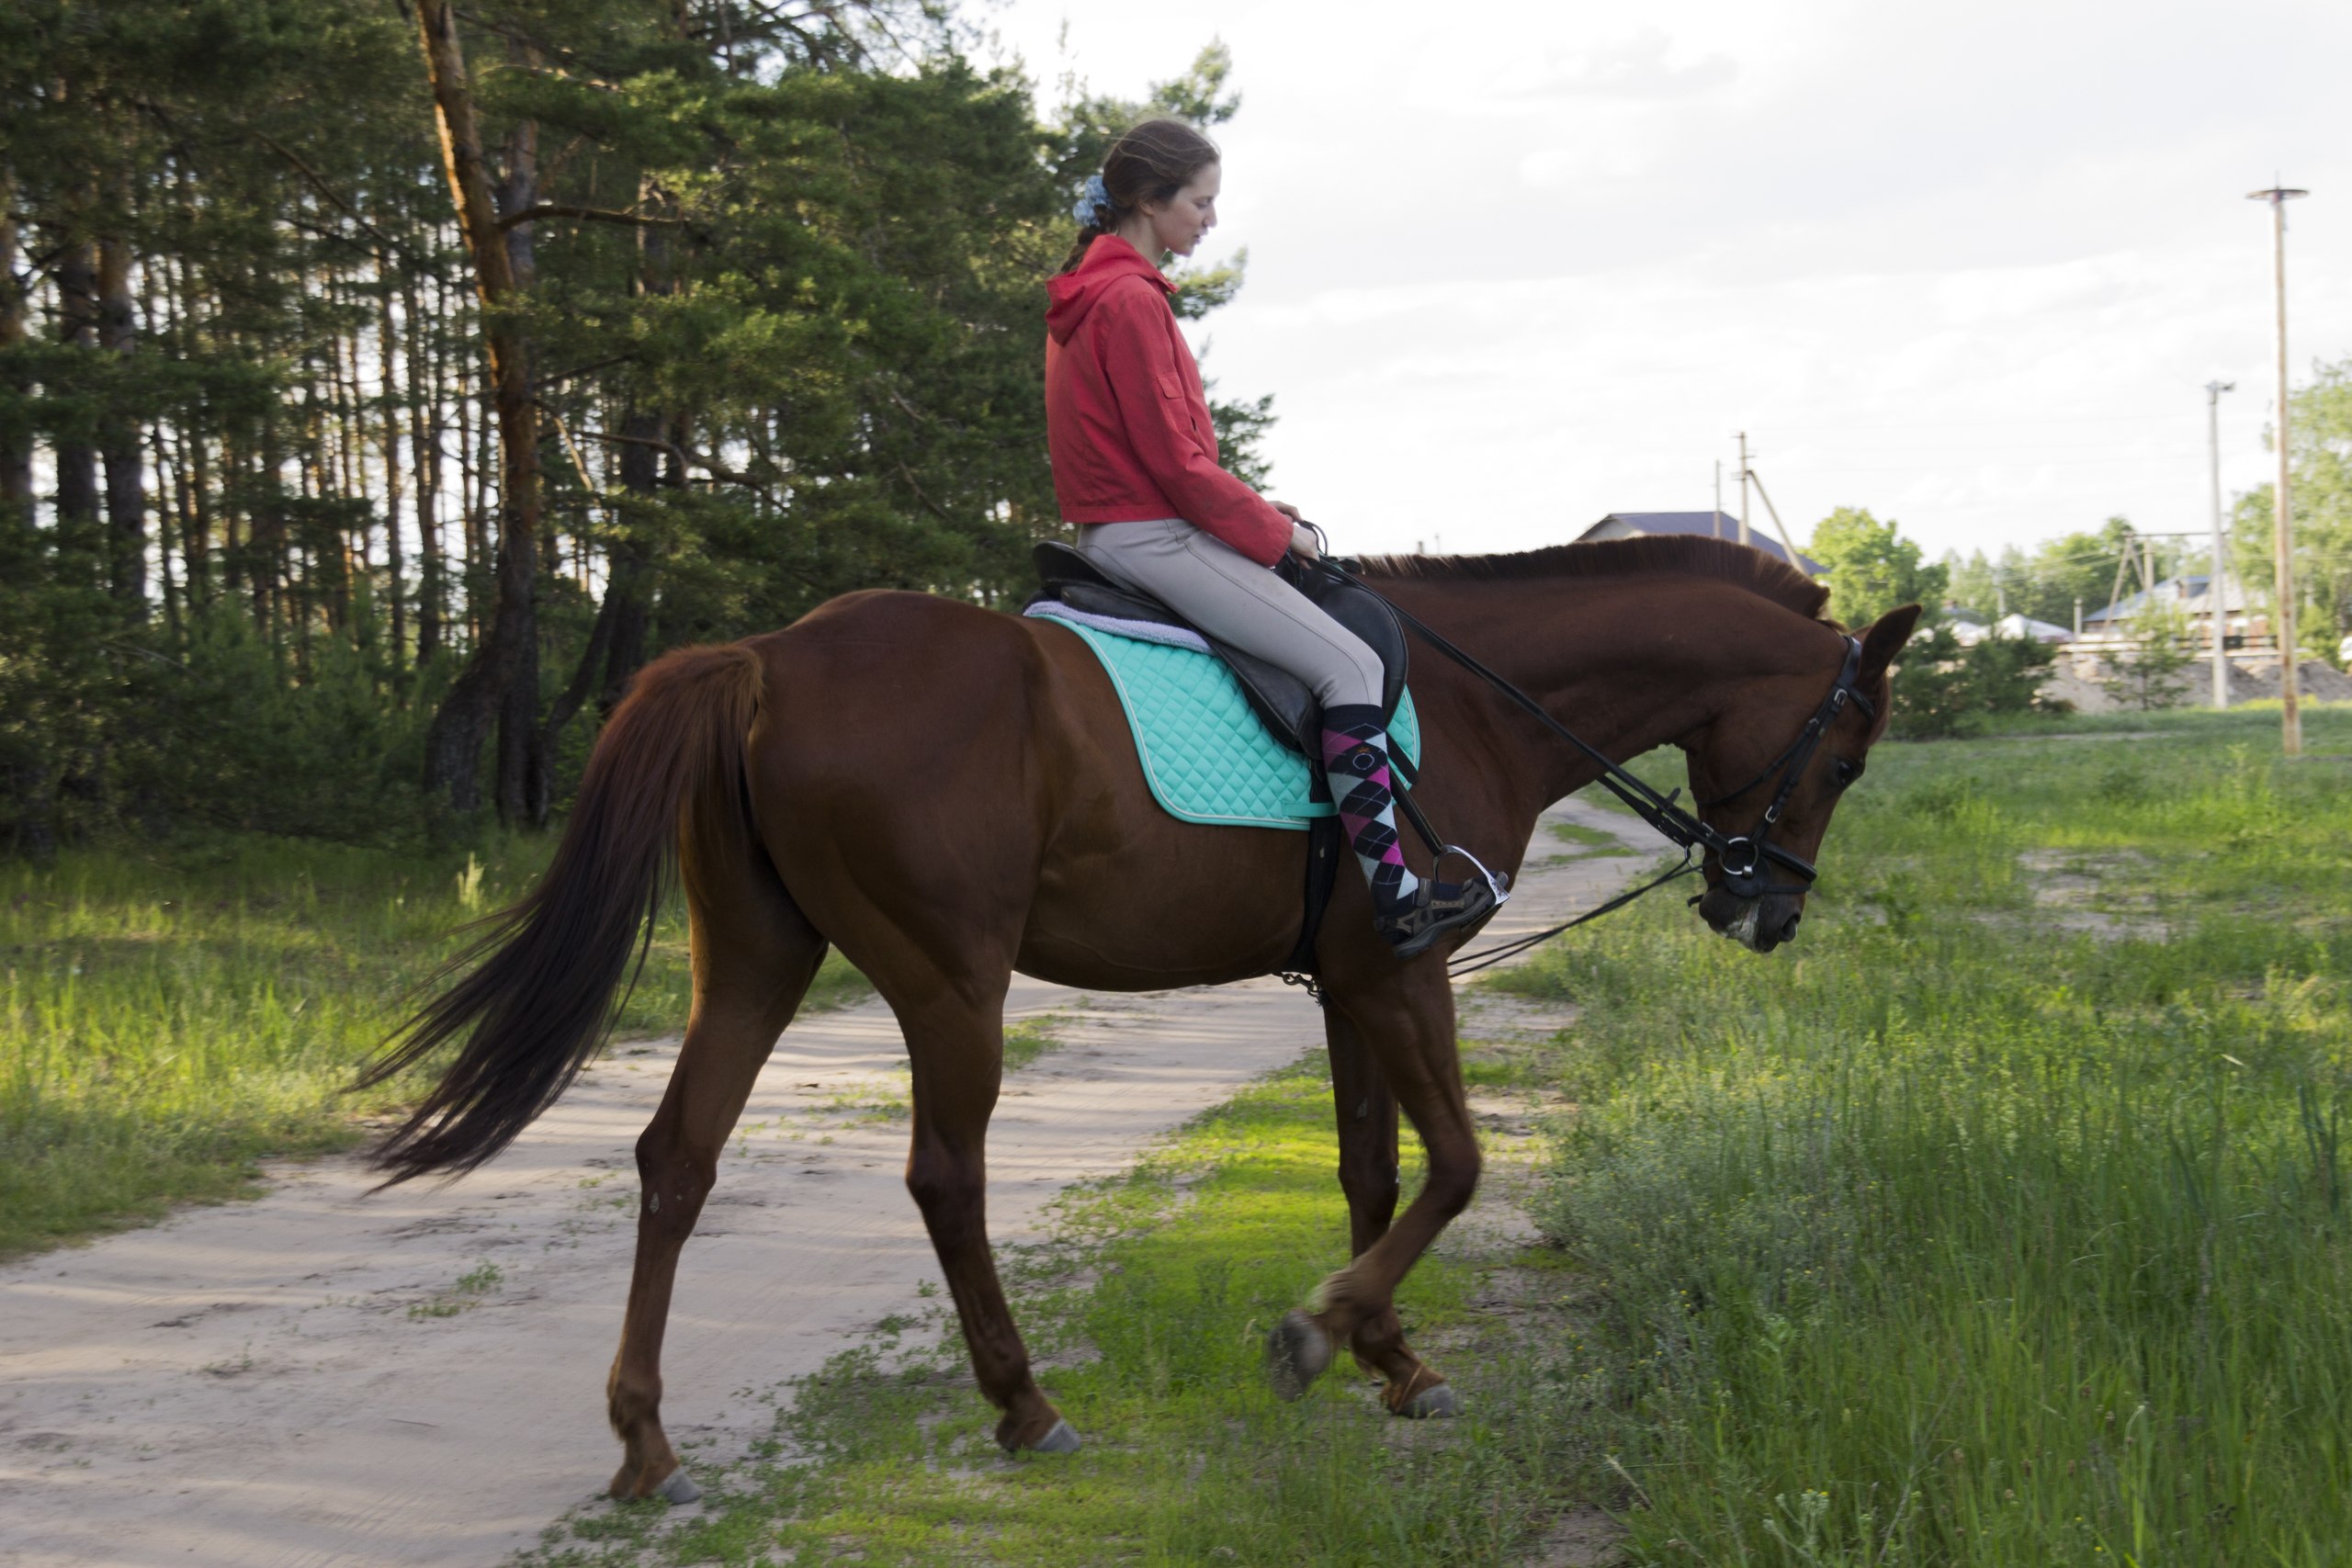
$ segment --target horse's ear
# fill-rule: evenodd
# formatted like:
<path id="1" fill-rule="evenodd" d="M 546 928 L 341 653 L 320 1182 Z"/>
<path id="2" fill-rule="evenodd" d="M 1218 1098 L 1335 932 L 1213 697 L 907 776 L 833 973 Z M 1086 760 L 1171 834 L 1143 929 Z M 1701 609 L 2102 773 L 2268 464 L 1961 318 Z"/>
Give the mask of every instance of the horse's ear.
<path id="1" fill-rule="evenodd" d="M 1873 682 L 1882 677 L 1910 637 L 1923 611 L 1919 604 L 1911 604 L 1888 611 L 1860 634 L 1862 651 L 1859 674 L 1863 682 Z"/>

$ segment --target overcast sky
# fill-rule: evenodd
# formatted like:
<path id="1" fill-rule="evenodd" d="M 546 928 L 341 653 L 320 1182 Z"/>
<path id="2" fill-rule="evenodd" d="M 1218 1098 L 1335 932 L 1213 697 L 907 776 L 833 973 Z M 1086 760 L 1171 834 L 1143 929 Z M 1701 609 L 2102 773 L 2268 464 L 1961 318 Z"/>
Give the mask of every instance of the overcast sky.
<path id="1" fill-rule="evenodd" d="M 2315 193 L 2288 209 L 2292 363 L 2352 356 L 2352 141 L 2343 83 L 2352 62 L 2352 6 L 2336 0 L 1929 6 L 1842 0 L 1642 7 L 1498 0 L 1469 6 L 1292 0 L 1008 0 L 991 17 L 1003 51 L 1023 59 L 1050 108 L 1065 70 L 1114 94 L 1176 73 L 1212 36 L 1232 47 L 1242 113 L 1216 132 L 1226 152 L 1221 222 L 1202 254 L 1250 248 L 1249 285 L 1194 337 L 1223 395 L 1275 394 L 1274 494 L 1298 502 L 1346 548 L 1515 549 L 1564 539 L 1609 511 L 1708 509 L 1718 457 L 1735 506 L 1734 432 L 1747 431 L 1756 467 L 1798 541 L 1840 503 L 1895 517 L 1933 552 L 2028 543 L 2124 513 L 2144 530 L 2203 530 L 2208 517 L 2204 382 L 2224 378 L 2220 445 L 2225 492 L 2261 482 L 2274 388 L 2268 210 L 2244 195 L 2279 177 Z"/>

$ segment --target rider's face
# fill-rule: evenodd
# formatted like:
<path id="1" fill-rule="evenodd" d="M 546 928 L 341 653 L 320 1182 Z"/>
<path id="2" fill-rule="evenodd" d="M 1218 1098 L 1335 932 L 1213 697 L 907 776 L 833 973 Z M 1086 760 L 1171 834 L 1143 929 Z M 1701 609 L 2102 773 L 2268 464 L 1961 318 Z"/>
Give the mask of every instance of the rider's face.
<path id="1" fill-rule="evenodd" d="M 1216 223 L 1216 204 L 1221 184 L 1221 164 L 1211 163 L 1198 170 L 1185 186 L 1166 203 L 1143 202 L 1142 209 L 1159 249 L 1182 256 L 1191 256 L 1203 236 Z"/>

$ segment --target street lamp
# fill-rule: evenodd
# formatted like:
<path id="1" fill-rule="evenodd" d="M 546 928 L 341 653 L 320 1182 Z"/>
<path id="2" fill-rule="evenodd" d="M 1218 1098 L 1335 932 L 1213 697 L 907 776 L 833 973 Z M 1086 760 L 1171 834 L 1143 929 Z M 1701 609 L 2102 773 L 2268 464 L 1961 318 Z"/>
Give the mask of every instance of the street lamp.
<path id="1" fill-rule="evenodd" d="M 2272 207 L 2277 329 L 2278 401 L 2274 536 L 2274 634 L 2278 641 L 2282 707 L 2282 752 L 2290 757 L 2301 754 L 2301 740 L 2296 673 L 2295 601 L 2290 505 L 2289 372 L 2284 245 L 2284 203 L 2311 194 L 2305 189 L 2278 186 L 2248 193 L 2248 199 L 2267 201 Z"/>

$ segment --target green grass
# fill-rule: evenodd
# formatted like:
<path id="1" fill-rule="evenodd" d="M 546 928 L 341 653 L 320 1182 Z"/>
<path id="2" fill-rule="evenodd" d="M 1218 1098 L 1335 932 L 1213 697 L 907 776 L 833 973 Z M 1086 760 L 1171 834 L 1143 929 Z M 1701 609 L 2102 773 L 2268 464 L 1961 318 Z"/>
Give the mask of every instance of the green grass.
<path id="1" fill-rule="evenodd" d="M 71 851 L 49 867 L 0 863 L 0 1258 L 155 1217 L 177 1201 L 214 1201 L 253 1193 L 258 1158 L 343 1148 L 360 1137 L 359 1117 L 395 1106 L 415 1085 L 390 1084 L 363 1098 L 343 1094 L 355 1071 L 403 1014 L 402 1000 L 457 946 L 456 927 L 519 896 L 552 848 L 546 840 L 509 840 L 482 855 L 400 852 L 247 837 L 175 852 Z M 682 1027 L 690 987 L 682 917 L 674 908 L 658 927 L 652 953 L 620 1026 L 639 1035 Z M 808 1004 L 820 1007 L 864 994 L 863 982 L 834 956 Z"/>
<path id="2" fill-rule="evenodd" d="M 485 1261 L 458 1277 L 449 1289 L 409 1306 L 407 1315 L 412 1319 L 454 1316 L 479 1304 L 503 1284 L 503 1272 L 495 1265 Z"/>
<path id="3" fill-rule="evenodd" d="M 2267 741 L 2275 750 L 2279 727 L 2281 704 L 2276 699 L 2238 704 L 2224 713 L 2199 707 L 2132 709 L 2102 714 L 2020 713 L 1982 716 L 1976 721 L 1979 739 L 2021 739 L 2067 736 L 2109 738 L 2143 732 L 2211 739 L 2224 735 L 2252 741 Z M 2324 705 L 2307 699 L 2300 705 L 2307 724 L 2342 717 L 2346 705 Z M 2192 692 L 2207 691 L 2205 671 L 2201 665 L 2190 671 Z"/>
<path id="4" fill-rule="evenodd" d="M 1576 854 L 1555 858 L 1568 859 L 1621 856 L 1634 853 L 1618 836 L 1573 822 L 1555 821 L 1547 826 L 1552 836 L 1575 849 Z"/>
<path id="5" fill-rule="evenodd" d="M 1059 1043 L 1055 1037 L 1055 1029 L 1060 1021 L 1057 1014 L 1047 1013 L 1008 1027 L 1003 1032 L 1002 1048 L 1003 1070 L 1008 1073 L 1020 1071 L 1058 1047 Z"/>
<path id="6" fill-rule="evenodd" d="M 2158 738 L 2100 745 L 2010 740 L 1883 747 L 1833 828 L 1801 942 L 1763 960 L 1707 934 L 1677 902 L 1657 901 L 1555 948 L 1507 987 L 1582 1004 L 1582 1025 L 1536 1069 L 1583 1106 L 1565 1127 L 1543 1221 L 1603 1292 L 1599 1325 L 1634 1562 L 1792 1564 L 2332 1564 L 2352 1560 L 2352 1217 L 2343 1140 L 2352 1104 L 2352 766 L 2275 759 L 2275 716 L 2157 715 Z M 2310 750 L 2352 753 L 2352 713 L 2309 715 Z"/>
<path id="7" fill-rule="evenodd" d="M 1406 1311 L 1417 1343 L 1463 1390 L 1468 1414 L 1458 1422 L 1405 1423 L 1387 1416 L 1346 1358 L 1295 1405 L 1269 1393 L 1260 1362 L 1264 1332 L 1345 1257 L 1345 1211 L 1334 1181 L 1331 1090 L 1323 1072 L 1305 1066 L 1274 1076 L 1193 1122 L 1131 1175 L 1065 1198 L 1055 1245 L 1005 1258 L 1025 1334 L 1047 1391 L 1088 1440 L 1076 1456 L 1002 1456 L 945 1313 L 843 1356 L 798 1388 L 773 1455 L 727 1471 L 688 1455 L 709 1496 L 700 1518 L 679 1520 L 658 1506 L 597 1506 L 573 1517 L 528 1560 L 543 1565 L 616 1562 L 668 1563 L 855 1561 L 870 1564 L 1418 1564 L 1510 1562 L 1552 1509 L 1575 1494 L 1594 1402 L 1562 1344 L 1513 1341 L 1511 1327 L 1556 1321 L 1557 1300 L 1574 1287 L 1554 1254 L 1448 1247 L 1414 1273 Z M 1530 1314 L 1502 1321 L 1471 1305 L 1482 1290 L 1505 1289 Z"/>

